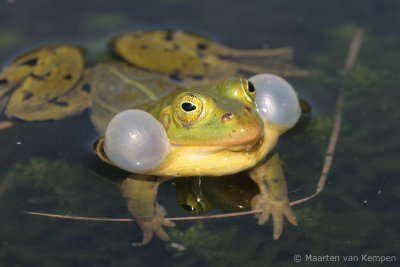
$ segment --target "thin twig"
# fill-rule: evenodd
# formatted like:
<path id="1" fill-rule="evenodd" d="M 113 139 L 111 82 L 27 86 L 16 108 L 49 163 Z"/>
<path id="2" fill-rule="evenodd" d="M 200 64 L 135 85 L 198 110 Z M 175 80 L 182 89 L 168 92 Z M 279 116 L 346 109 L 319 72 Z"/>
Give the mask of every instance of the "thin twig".
<path id="1" fill-rule="evenodd" d="M 327 176 L 330 170 L 340 130 L 342 117 L 342 108 L 344 100 L 344 88 L 339 88 L 338 93 L 338 99 L 337 97 L 335 116 L 334 123 L 325 158 L 321 173 L 316 190 L 314 194 L 308 197 L 292 202 L 294 205 L 302 203 L 314 197 L 320 193 L 324 188 L 327 178 Z M 346 72 L 350 71 L 353 67 L 360 49 L 363 37 L 363 31 L 359 28 L 354 35 L 350 45 L 346 59 L 344 65 L 344 71 Z"/>
<path id="2" fill-rule="evenodd" d="M 353 67 L 356 61 L 359 51 L 360 50 L 363 38 L 363 31 L 362 29 L 358 29 L 355 33 L 353 37 L 352 41 L 349 48 L 348 54 L 345 61 L 344 68 L 345 72 L 346 72 L 350 71 Z"/>
<path id="3" fill-rule="evenodd" d="M 131 222 L 136 220 L 129 218 L 102 218 L 84 217 L 68 215 L 60 215 L 56 214 L 44 213 L 28 211 L 24 211 L 24 213 L 28 214 L 48 217 L 55 218 L 69 219 L 73 220 L 96 221 L 119 222 Z M 260 213 L 264 210 L 258 209 L 256 210 L 252 210 L 241 212 L 228 213 L 224 214 L 209 215 L 197 216 L 183 217 L 179 217 L 165 218 L 171 221 L 197 220 L 208 219 L 215 219 L 231 217 L 239 216 L 248 215 Z M 291 206 L 296 205 L 292 202 L 288 204 Z"/>
<path id="4" fill-rule="evenodd" d="M 99 218 L 87 217 L 83 217 L 67 215 L 61 215 L 45 213 L 35 212 L 28 211 L 24 211 L 24 213 L 33 215 L 46 216 L 44 217 L 58 218 L 75 220 L 94 221 L 102 221 L 121 222 L 129 222 L 134 221 L 133 219 L 129 218 L 125 219 L 119 218 L 115 219 L 111 218 Z"/>
<path id="5" fill-rule="evenodd" d="M 11 121 L 1 121 L 0 124 L 0 130 L 3 130 L 11 127 L 14 126 L 15 123 Z"/>
<path id="6" fill-rule="evenodd" d="M 44 213 L 28 211 L 24 211 L 24 213 L 34 215 L 44 216 L 46 217 L 66 219 L 76 220 L 91 221 L 97 221 L 118 222 L 131 222 L 136 220 L 129 218 L 102 218 L 84 217 L 67 215 L 63 215 Z M 231 213 L 212 215 L 195 216 L 187 217 L 179 217 L 165 218 L 171 221 L 196 220 L 209 219 L 214 219 L 232 217 L 245 215 L 254 214 L 262 212 L 260 208 L 259 210 L 252 210 L 248 211 Z"/>

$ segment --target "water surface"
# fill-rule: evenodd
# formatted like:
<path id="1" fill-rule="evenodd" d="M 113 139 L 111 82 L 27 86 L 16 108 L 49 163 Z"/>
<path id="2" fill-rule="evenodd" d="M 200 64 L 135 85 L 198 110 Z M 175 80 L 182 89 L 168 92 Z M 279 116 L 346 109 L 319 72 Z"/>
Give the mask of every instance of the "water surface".
<path id="1" fill-rule="evenodd" d="M 395 256 L 396 262 L 383 264 L 398 264 L 400 258 L 399 197 L 400 193 L 399 128 L 400 113 L 399 106 L 400 36 L 395 32 L 400 26 L 399 1 L 246 1 L 206 1 L 191 3 L 187 1 L 112 1 L 0 0 L 0 65 L 5 66 L 19 55 L 39 46 L 56 43 L 70 43 L 87 47 L 90 51 L 86 58 L 88 65 L 106 59 L 106 43 L 111 37 L 123 32 L 146 29 L 183 29 L 197 32 L 229 46 L 246 49 L 294 46 L 296 65 L 311 72 L 309 76 L 289 79 L 301 97 L 312 105 L 312 120 L 307 126 L 288 133 L 280 139 L 277 149 L 283 162 L 291 201 L 306 196 L 315 190 L 332 127 L 338 88 L 345 87 L 345 104 L 343 110 L 343 122 L 333 163 L 324 192 L 310 202 L 293 207 L 300 226 L 294 227 L 285 222 L 284 233 L 278 241 L 272 241 L 272 222 L 260 227 L 252 216 L 196 222 L 179 222 L 174 230 L 169 231 L 173 242 L 183 244 L 186 249 L 181 252 L 156 238 L 146 247 L 136 247 L 131 244 L 142 239 L 141 230 L 133 223 L 85 222 L 44 218 L 23 214 L 28 210 L 96 217 L 130 217 L 117 187 L 97 175 L 112 175 L 118 178 L 121 174 L 107 168 L 93 154 L 92 145 L 98 136 L 89 121 L 89 111 L 65 120 L 43 123 L 21 123 L 0 133 L 0 266 L 244 266 L 275 266 L 300 265 L 293 260 L 300 255 L 304 266 L 318 266 L 322 263 L 331 266 L 363 266 L 369 258 L 376 264 L 382 257 L 367 258 L 362 256 Z M 343 73 L 343 64 L 350 41 L 357 28 L 363 28 L 365 37 L 354 71 Z M 173 183 L 166 183 L 160 187 L 159 202 L 166 207 L 170 216 L 188 216 L 177 206 Z"/>

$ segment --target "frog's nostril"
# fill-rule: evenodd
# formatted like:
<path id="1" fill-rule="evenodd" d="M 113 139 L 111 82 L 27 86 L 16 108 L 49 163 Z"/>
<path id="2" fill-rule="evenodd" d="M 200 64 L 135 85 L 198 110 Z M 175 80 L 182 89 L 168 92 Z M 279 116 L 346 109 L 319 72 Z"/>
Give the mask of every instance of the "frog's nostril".
<path id="1" fill-rule="evenodd" d="M 233 119 L 233 114 L 231 113 L 227 113 L 223 115 L 222 118 L 222 123 L 226 122 L 232 119 Z"/>
<path id="2" fill-rule="evenodd" d="M 248 112 L 252 112 L 252 109 L 250 107 L 246 106 L 245 108 Z"/>

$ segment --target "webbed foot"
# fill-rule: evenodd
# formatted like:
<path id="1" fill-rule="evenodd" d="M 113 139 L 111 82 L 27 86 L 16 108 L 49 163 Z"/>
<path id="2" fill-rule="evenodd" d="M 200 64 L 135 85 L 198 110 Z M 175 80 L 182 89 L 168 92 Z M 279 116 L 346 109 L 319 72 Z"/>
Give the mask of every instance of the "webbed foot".
<path id="1" fill-rule="evenodd" d="M 158 178 L 144 175 L 132 175 L 124 180 L 121 187 L 124 196 L 128 201 L 128 208 L 130 212 L 139 225 L 143 232 L 144 236 L 143 235 L 142 245 L 148 244 L 151 240 L 154 232 L 159 238 L 165 241 L 169 240 L 168 235 L 161 226 L 174 227 L 175 223 L 165 219 L 166 213 L 164 207 L 159 204 L 156 199 L 158 187 L 163 180 Z"/>
<path id="2" fill-rule="evenodd" d="M 161 240 L 166 241 L 170 240 L 168 235 L 162 227 L 162 226 L 169 227 L 174 227 L 175 223 L 166 219 L 165 218 L 166 212 L 164 208 L 160 205 L 157 203 L 155 208 L 155 212 L 154 216 L 151 220 L 147 221 L 141 221 L 139 220 L 137 221 L 142 230 L 144 235 L 143 237 L 142 244 L 145 245 L 149 243 L 152 239 L 153 233 L 154 232 L 156 236 L 158 236 Z"/>
<path id="3" fill-rule="evenodd" d="M 287 198 L 284 198 L 280 200 L 274 200 L 270 199 L 267 195 L 261 194 L 257 194 L 259 195 L 254 196 L 251 202 L 252 209 L 254 210 L 258 209 L 262 209 L 262 213 L 256 214 L 256 218 L 258 218 L 258 224 L 261 225 L 268 221 L 270 215 L 272 215 L 273 221 L 273 239 L 276 240 L 280 237 L 283 229 L 283 220 L 285 216 L 288 221 L 292 224 L 296 226 L 297 224 L 296 217 L 292 211 Z"/>

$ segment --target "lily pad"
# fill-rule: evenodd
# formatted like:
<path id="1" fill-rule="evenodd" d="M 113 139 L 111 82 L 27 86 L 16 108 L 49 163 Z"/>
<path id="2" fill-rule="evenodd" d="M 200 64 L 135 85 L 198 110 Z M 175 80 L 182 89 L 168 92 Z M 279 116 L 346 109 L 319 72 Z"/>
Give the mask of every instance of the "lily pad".
<path id="1" fill-rule="evenodd" d="M 88 93 L 82 90 L 78 90 L 74 87 L 82 75 L 83 67 L 82 51 L 79 47 L 62 45 L 45 47 L 31 52 L 18 58 L 11 66 L 4 68 L 0 76 L 0 97 L 12 92 L 4 113 L 9 117 L 29 121 L 40 121 L 54 119 L 60 119 L 80 112 L 84 109 L 89 106 L 90 100 Z"/>

